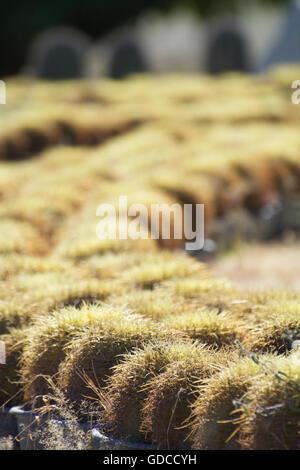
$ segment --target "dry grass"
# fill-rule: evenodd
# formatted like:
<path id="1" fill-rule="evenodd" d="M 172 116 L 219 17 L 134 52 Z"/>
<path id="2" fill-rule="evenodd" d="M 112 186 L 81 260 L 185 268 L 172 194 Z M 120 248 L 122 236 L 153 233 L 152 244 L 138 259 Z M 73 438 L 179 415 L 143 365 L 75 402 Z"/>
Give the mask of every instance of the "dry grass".
<path id="1" fill-rule="evenodd" d="M 8 334 L 0 336 L 0 340 L 4 342 L 6 355 L 6 363 L 0 366 L 1 367 L 0 386 L 0 407 L 4 406 L 8 407 L 17 405 L 22 401 L 23 391 L 20 383 L 19 364 L 20 358 L 27 339 L 28 330 L 19 328 L 13 330 Z"/>

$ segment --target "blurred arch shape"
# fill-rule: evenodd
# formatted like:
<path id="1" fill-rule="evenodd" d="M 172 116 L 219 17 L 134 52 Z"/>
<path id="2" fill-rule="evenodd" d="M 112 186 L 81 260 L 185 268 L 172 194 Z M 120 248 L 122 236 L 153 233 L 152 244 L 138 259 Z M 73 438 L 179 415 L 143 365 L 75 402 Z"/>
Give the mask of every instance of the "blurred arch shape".
<path id="1" fill-rule="evenodd" d="M 149 71 L 149 67 L 145 52 L 139 43 L 138 38 L 131 34 L 122 34 L 122 33 L 111 38 L 110 42 L 111 56 L 108 65 L 108 74 L 110 78 L 117 79 L 121 79 L 133 74 L 144 73 Z"/>
<path id="2" fill-rule="evenodd" d="M 215 74 L 233 71 L 249 71 L 249 61 L 247 41 L 243 33 L 234 23 L 225 20 L 217 23 L 219 24 L 212 28 L 212 32 L 208 41 L 207 54 L 207 71 L 210 73 Z"/>
<path id="3" fill-rule="evenodd" d="M 29 53 L 29 64 L 35 76 L 43 79 L 54 80 L 73 79 L 82 77 L 84 74 L 84 60 L 89 44 L 89 40 L 87 36 L 80 31 L 70 27 L 55 27 L 41 33 L 36 37 L 31 46 Z"/>

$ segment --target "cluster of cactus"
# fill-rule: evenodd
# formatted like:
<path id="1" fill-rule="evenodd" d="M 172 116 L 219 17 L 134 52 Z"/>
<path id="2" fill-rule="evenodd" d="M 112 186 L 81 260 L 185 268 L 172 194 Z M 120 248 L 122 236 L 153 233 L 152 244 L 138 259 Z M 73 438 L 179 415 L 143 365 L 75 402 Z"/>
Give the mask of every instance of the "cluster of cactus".
<path id="1" fill-rule="evenodd" d="M 289 399 L 285 395 L 291 393 L 291 400 L 296 400 L 293 388 L 300 386 L 297 376 L 299 327 L 298 314 L 298 294 L 290 292 L 245 292 L 227 282 L 214 278 L 204 265 L 180 254 L 159 252 L 154 255 L 166 265 L 178 262 L 183 268 L 166 280 L 163 272 L 160 279 L 156 275 L 151 290 L 148 283 L 137 284 L 129 273 L 133 273 L 131 263 L 120 270 L 121 255 L 115 254 L 118 278 L 95 279 L 96 270 L 88 271 L 88 262 L 72 267 L 69 261 L 59 267 L 54 259 L 30 258 L 17 255 L 6 258 L 8 279 L 1 282 L 12 290 L 0 308 L 2 340 L 7 344 L 7 362 L 0 383 L 2 404 L 24 403 L 31 407 L 42 407 L 52 392 L 53 383 L 61 390 L 78 414 L 78 419 L 84 419 L 82 407 L 95 411 L 97 423 L 110 435 L 119 438 L 152 443 L 160 448 L 261 448 L 265 445 L 276 448 L 276 436 L 269 440 L 262 440 L 264 426 L 272 422 L 281 446 L 298 446 L 297 435 L 297 410 L 289 408 L 290 423 L 287 437 L 281 413 Z M 265 387 L 273 387 L 271 395 L 255 384 L 267 382 Z M 144 271 L 149 261 L 147 257 L 139 262 Z M 268 414 L 269 399 L 272 409 L 271 418 Z M 255 400 L 261 400 L 263 412 Z M 70 276 L 67 285 L 63 276 Z M 8 298 L 13 293 L 15 300 Z"/>
<path id="2" fill-rule="evenodd" d="M 119 195 L 127 195 L 129 203 L 143 203 L 148 210 L 153 203 L 205 204 L 205 226 L 207 234 L 217 218 L 235 209 L 257 210 L 273 198 L 298 192 L 300 187 L 300 164 L 299 109 L 289 103 L 290 71 L 283 69 L 270 72 L 268 78 L 233 75 L 218 77 L 138 77 L 121 82 L 50 84 L 36 81 L 23 99 L 27 84 L 20 79 L 9 80 L 10 104 L 0 110 L 0 340 L 6 343 L 6 365 L 0 365 L 0 405 L 22 404 L 31 408 L 51 403 L 53 388 L 61 392 L 81 419 L 86 419 L 85 411 L 92 413 L 97 423 L 108 435 L 133 441 L 149 442 L 161 449 L 300 448 L 298 415 L 300 378 L 298 345 L 300 338 L 299 293 L 291 291 L 246 292 L 226 280 L 215 278 L 206 265 L 179 251 L 185 238 L 126 240 L 99 240 L 96 235 L 96 207 L 103 202 L 117 205 Z M 142 229 L 150 236 L 151 221 L 148 217 Z"/>

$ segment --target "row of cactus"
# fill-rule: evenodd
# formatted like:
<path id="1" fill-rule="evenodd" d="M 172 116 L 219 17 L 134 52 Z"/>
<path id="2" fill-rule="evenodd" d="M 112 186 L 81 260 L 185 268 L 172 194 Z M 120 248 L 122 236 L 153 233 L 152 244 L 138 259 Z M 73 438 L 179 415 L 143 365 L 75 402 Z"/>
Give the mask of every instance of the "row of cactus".
<path id="1" fill-rule="evenodd" d="M 60 389 L 81 420 L 87 420 L 86 412 L 92 413 L 97 424 L 110 436 L 140 442 L 149 442 L 160 448 L 224 449 L 229 448 L 298 448 L 298 388 L 300 384 L 298 347 L 300 336 L 299 309 L 299 293 L 290 291 L 249 292 L 240 290 L 226 281 L 215 279 L 205 266 L 183 255 L 159 252 L 154 256 L 158 265 L 161 258 L 163 270 L 157 269 L 151 282 L 151 268 L 146 282 L 140 282 L 140 276 L 151 264 L 150 256 L 135 267 L 116 264 L 118 275 L 104 279 L 86 264 L 79 267 L 69 261 L 64 264 L 52 259 L 6 255 L 5 278 L 2 285 L 7 294 L 0 307 L 1 340 L 6 342 L 7 358 L 0 380 L 1 405 L 24 404 L 32 409 L 40 408 L 51 402 L 53 383 Z M 120 255 L 111 254 L 109 259 L 121 262 Z"/>
<path id="2" fill-rule="evenodd" d="M 217 77 L 138 77 L 121 82 L 51 84 L 14 79 L 7 83 L 9 104 L 1 108 L 0 157 L 0 340 L 6 343 L 6 365 L 0 365 L 0 405 L 24 404 L 28 408 L 51 409 L 54 390 L 60 390 L 81 421 L 91 416 L 107 435 L 132 441 L 149 442 L 159 448 L 225 449 L 299 448 L 298 402 L 300 379 L 298 346 L 300 337 L 299 293 L 291 291 L 244 291 L 225 280 L 215 278 L 207 266 L 180 252 L 185 239 L 100 240 L 96 236 L 96 208 L 103 202 L 117 205 L 119 195 L 127 195 L 129 203 L 143 203 L 149 210 L 152 203 L 205 203 L 205 225 L 207 234 L 217 218 L 233 210 L 244 208 L 254 212 L 268 202 L 300 192 L 299 109 L 290 103 L 290 81 L 293 74 L 287 69 L 278 69 L 263 77 L 228 75 Z M 149 234 L 151 222 L 148 218 L 143 229 Z"/>

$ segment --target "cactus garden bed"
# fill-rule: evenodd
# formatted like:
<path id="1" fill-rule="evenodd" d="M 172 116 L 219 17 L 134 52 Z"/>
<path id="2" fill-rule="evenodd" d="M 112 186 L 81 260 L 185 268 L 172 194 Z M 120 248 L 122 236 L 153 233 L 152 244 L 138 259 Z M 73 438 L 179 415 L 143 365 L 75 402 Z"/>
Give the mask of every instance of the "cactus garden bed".
<path id="1" fill-rule="evenodd" d="M 161 449 L 299 449 L 300 329 L 300 291 L 288 285 L 274 289 L 250 289 L 216 275 L 205 262 L 205 251 L 191 254 L 184 252 L 185 237 L 175 238 L 175 221 L 169 239 L 145 237 L 138 240 L 102 240 L 96 237 L 96 208 L 103 203 L 117 204 L 119 195 L 127 195 L 129 203 L 152 204 L 205 204 L 205 238 L 223 251 L 237 239 L 266 239 L 285 236 L 287 231 L 298 234 L 297 211 L 300 188 L 300 107 L 290 104 L 290 78 L 300 73 L 299 69 L 281 68 L 259 77 L 235 74 L 216 77 L 134 77 L 128 80 L 57 84 L 35 81 L 30 85 L 20 77 L 7 82 L 7 104 L 0 109 L 0 340 L 6 345 L 6 364 L 0 364 L 0 405 L 3 410 L 21 405 L 22 411 L 0 414 L 0 425 L 7 426 L 6 435 L 13 435 L 16 447 L 40 445 L 47 449 L 86 449 L 86 424 L 93 448 L 143 447 Z M 20 415 L 35 419 L 35 430 L 26 432 L 24 443 L 17 426 Z M 146 219 L 141 229 L 150 236 L 151 220 Z M 256 263 L 265 263 L 261 255 Z"/>

